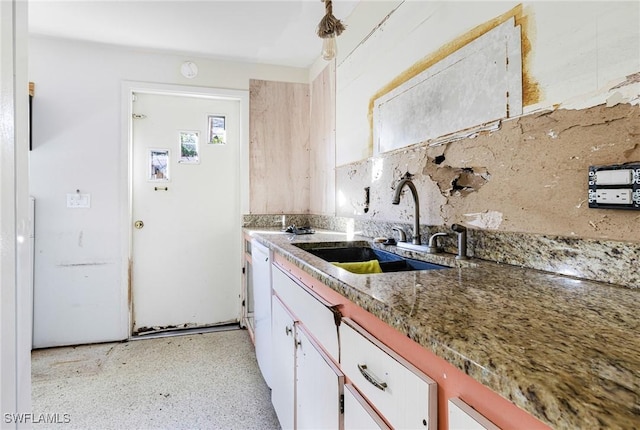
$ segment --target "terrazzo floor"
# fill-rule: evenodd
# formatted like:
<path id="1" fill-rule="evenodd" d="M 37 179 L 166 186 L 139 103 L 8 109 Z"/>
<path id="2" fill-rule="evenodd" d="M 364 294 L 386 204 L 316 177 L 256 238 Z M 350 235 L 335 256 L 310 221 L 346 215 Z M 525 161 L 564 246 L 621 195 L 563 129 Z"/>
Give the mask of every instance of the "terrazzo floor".
<path id="1" fill-rule="evenodd" d="M 32 352 L 32 397 L 34 418 L 46 413 L 50 417 L 33 425 L 34 429 L 172 429 L 278 429 L 279 425 L 270 400 L 270 392 L 263 379 L 258 368 L 252 343 L 246 330 L 228 331 L 148 339 L 125 342 L 37 350 Z"/>

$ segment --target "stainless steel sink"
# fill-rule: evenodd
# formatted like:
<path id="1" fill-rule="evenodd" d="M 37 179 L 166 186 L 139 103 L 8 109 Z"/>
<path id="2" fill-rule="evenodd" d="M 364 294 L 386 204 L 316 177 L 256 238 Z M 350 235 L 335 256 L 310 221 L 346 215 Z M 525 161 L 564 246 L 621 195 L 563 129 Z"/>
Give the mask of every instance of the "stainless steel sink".
<path id="1" fill-rule="evenodd" d="M 445 269 L 449 267 L 404 257 L 398 255 L 390 252 L 370 247 L 362 242 L 356 242 L 351 245 L 344 246 L 342 245 L 329 246 L 318 244 L 293 244 L 296 246 L 328 262 L 337 263 L 366 262 L 366 261 L 377 260 L 383 273 L 390 272 Z"/>

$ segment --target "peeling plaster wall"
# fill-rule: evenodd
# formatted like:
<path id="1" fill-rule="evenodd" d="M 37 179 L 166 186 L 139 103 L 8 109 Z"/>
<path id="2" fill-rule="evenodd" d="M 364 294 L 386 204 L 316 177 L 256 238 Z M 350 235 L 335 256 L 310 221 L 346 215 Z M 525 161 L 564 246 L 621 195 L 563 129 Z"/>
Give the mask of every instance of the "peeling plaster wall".
<path id="1" fill-rule="evenodd" d="M 640 106 L 623 104 L 613 107 L 599 106 L 582 110 L 558 110 L 532 114 L 504 122 L 498 131 L 434 147 L 421 144 L 380 157 L 372 158 L 337 168 L 338 215 L 368 217 L 372 219 L 410 223 L 413 219 L 413 201 L 406 190 L 398 206 L 390 205 L 395 185 L 404 172 L 415 174 L 414 180 L 420 196 L 421 223 L 428 225 L 446 225 L 457 222 L 483 229 L 564 235 L 577 237 L 640 241 L 640 231 L 632 227 L 640 220 L 640 213 L 636 211 L 589 209 L 586 201 L 588 165 L 614 164 L 640 160 Z M 370 213 L 364 215 L 363 187 L 371 187 Z"/>
<path id="2" fill-rule="evenodd" d="M 586 201 L 588 166 L 640 161 L 640 5 L 636 2 L 552 2 L 516 4 L 498 3 L 460 3 L 422 5 L 409 2 L 400 5 L 369 35 L 361 40 L 339 63 L 337 70 L 336 111 L 336 215 L 366 220 L 411 223 L 413 219 L 413 204 L 407 191 L 397 207 L 390 204 L 395 185 L 405 171 L 413 174 L 420 198 L 421 224 L 439 226 L 461 221 L 468 226 L 491 230 L 536 233 L 589 238 L 640 241 L 640 232 L 632 227 L 640 220 L 640 213 L 634 211 L 589 209 Z M 403 47 L 424 46 L 423 57 L 438 46 L 433 39 L 422 45 L 412 42 L 416 34 L 427 34 L 423 26 L 448 29 L 442 37 L 428 31 L 441 44 L 500 14 L 509 14 L 506 5 L 514 9 L 523 28 L 523 65 L 529 78 L 523 82 L 524 116 L 503 121 L 496 129 L 458 137 L 445 144 L 433 146 L 438 139 L 373 157 L 370 143 L 370 125 L 363 109 L 385 84 L 410 69 L 407 60 L 395 61 Z M 406 6 L 412 10 L 411 30 L 400 30 L 392 24 L 394 17 L 408 17 Z M 364 214 L 364 187 L 370 187 L 370 210 Z M 468 18 L 459 22 L 456 18 L 463 12 Z M 376 51 L 383 58 L 383 62 L 372 57 Z M 418 49 L 410 49 L 417 58 Z"/>

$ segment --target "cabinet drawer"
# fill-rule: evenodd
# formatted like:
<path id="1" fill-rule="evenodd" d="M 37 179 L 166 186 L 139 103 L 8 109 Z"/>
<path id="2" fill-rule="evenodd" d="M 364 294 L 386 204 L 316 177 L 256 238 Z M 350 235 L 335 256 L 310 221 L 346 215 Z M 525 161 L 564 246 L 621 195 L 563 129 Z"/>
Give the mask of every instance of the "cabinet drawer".
<path id="1" fill-rule="evenodd" d="M 341 366 L 346 376 L 394 428 L 411 429 L 437 429 L 437 387 L 436 382 L 407 362 L 350 319 L 344 318 L 340 328 Z"/>
<path id="2" fill-rule="evenodd" d="M 496 426 L 490 421 L 468 405 L 459 398 L 454 398 L 448 400 L 448 430 L 501 430 Z"/>
<path id="3" fill-rule="evenodd" d="M 329 308 L 332 305 L 311 293 L 304 287 L 292 279 L 284 272 L 279 267 L 274 265 L 272 272 L 272 286 L 273 290 L 294 315 L 297 321 L 301 321 L 309 331 L 336 362 L 338 361 L 338 338 L 337 329 L 333 311 Z"/>

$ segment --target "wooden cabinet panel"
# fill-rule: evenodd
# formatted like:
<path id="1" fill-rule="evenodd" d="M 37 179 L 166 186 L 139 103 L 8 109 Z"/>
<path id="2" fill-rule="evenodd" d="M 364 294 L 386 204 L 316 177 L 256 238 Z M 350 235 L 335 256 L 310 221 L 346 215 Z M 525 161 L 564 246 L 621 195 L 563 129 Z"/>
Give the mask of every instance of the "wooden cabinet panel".
<path id="1" fill-rule="evenodd" d="M 306 213 L 309 211 L 309 173 L 310 169 L 309 148 L 310 131 L 309 124 L 309 114 L 310 110 L 309 95 L 310 88 L 308 84 L 254 80 L 250 80 L 250 145 L 249 149 L 250 163 L 250 214 Z"/>
<path id="2" fill-rule="evenodd" d="M 404 360 L 352 321 L 345 317 L 340 327 L 341 355 L 341 367 L 349 379 L 394 428 L 413 429 L 428 429 L 435 430 L 437 426 L 437 385 L 433 380 Z"/>
<path id="3" fill-rule="evenodd" d="M 314 196 L 310 200 L 310 212 L 314 214 L 323 214 L 333 216 L 335 212 L 335 85 L 335 66 L 333 62 L 329 62 L 322 73 L 318 75 L 311 85 L 310 122 L 310 196 Z"/>

